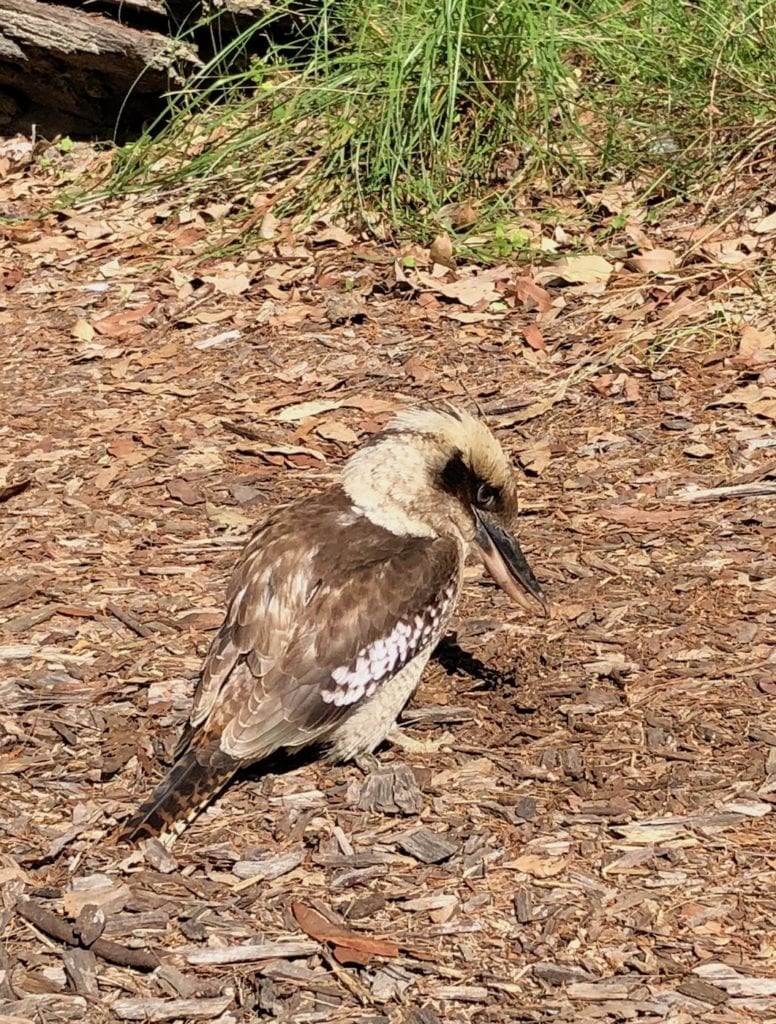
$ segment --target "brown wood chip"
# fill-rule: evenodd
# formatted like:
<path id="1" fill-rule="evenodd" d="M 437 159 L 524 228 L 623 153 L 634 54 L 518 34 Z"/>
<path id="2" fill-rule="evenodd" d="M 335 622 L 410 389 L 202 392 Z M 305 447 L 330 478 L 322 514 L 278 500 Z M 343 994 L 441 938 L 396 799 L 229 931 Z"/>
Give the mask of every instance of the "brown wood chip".
<path id="1" fill-rule="evenodd" d="M 87 903 L 78 914 L 75 922 L 74 931 L 84 946 L 91 946 L 93 942 L 101 936 L 105 928 L 106 922 L 106 913 L 102 907 Z"/>
<path id="2" fill-rule="evenodd" d="M 445 837 L 426 828 L 420 828 L 405 834 L 397 839 L 397 845 L 408 854 L 423 863 L 439 863 L 448 859 L 458 851 L 459 846 Z"/>
<path id="3" fill-rule="evenodd" d="M 312 956 L 319 951 L 319 943 L 312 941 L 288 941 L 286 942 L 275 942 L 227 946 L 220 948 L 206 948 L 189 951 L 180 951 L 185 955 L 187 962 L 193 965 L 218 965 L 276 959 L 288 959 Z"/>
<path id="4" fill-rule="evenodd" d="M 402 763 L 386 768 L 379 769 L 371 773 L 364 782 L 358 804 L 360 810 L 384 813 L 412 815 L 419 813 L 423 804 L 423 798 L 414 775 L 410 768 Z"/>
<path id="5" fill-rule="evenodd" d="M 525 924 L 531 921 L 534 915 L 533 902 L 532 896 L 530 890 L 526 889 L 521 889 L 514 895 L 514 904 L 516 917 L 519 923 Z"/>
<path id="6" fill-rule="evenodd" d="M 0 609 L 9 608 L 27 599 L 36 593 L 36 588 L 28 584 L 12 582 L 0 585 Z"/>
<path id="7" fill-rule="evenodd" d="M 678 987 L 679 992 L 692 998 L 714 1005 L 718 1005 L 727 1001 L 728 997 L 727 993 L 722 989 L 701 979 L 694 977 L 690 975 L 685 978 Z"/>
<path id="8" fill-rule="evenodd" d="M 96 999 L 99 994 L 97 979 L 97 962 L 94 953 L 90 950 L 79 948 L 64 950 L 62 956 L 66 972 L 71 985 L 77 993 L 91 999 Z"/>

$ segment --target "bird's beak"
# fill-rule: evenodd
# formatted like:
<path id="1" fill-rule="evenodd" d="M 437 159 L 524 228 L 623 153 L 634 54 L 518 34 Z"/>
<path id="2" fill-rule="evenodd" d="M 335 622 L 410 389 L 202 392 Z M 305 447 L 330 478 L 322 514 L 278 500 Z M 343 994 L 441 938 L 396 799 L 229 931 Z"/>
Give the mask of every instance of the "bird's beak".
<path id="1" fill-rule="evenodd" d="M 531 611 L 532 606 L 525 598 L 526 593 L 543 607 L 545 614 L 549 614 L 550 604 L 528 563 L 515 538 L 480 510 L 475 510 L 477 521 L 477 530 L 474 538 L 485 566 L 494 580 L 514 602 Z"/>

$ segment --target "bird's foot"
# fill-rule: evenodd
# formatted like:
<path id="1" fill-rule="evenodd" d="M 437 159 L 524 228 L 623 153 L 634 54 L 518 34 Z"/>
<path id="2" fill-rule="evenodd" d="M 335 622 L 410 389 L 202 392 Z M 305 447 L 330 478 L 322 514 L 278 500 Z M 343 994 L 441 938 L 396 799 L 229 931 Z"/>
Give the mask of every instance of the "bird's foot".
<path id="1" fill-rule="evenodd" d="M 394 745 L 409 753 L 435 753 L 445 746 L 449 746 L 454 743 L 454 735 L 447 730 L 439 738 L 426 740 L 419 740 L 406 734 L 398 727 L 394 727 L 388 734 L 387 739 Z"/>
<path id="2" fill-rule="evenodd" d="M 364 775 L 368 776 L 376 771 L 380 766 L 379 759 L 372 753 L 365 752 L 357 755 L 353 758 L 354 762 Z"/>

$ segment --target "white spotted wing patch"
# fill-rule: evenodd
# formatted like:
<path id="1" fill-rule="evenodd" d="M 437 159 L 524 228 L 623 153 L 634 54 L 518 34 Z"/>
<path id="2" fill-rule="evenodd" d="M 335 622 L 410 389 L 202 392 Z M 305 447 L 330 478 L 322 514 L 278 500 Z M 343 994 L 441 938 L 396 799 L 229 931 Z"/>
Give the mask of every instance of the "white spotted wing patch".
<path id="1" fill-rule="evenodd" d="M 394 676 L 419 653 L 430 644 L 436 644 L 444 627 L 458 591 L 454 580 L 440 596 L 439 601 L 397 622 L 388 636 L 376 640 L 360 649 L 352 662 L 331 671 L 330 682 L 321 690 L 321 697 L 326 703 L 342 706 L 350 705 L 372 696 L 380 685 Z"/>

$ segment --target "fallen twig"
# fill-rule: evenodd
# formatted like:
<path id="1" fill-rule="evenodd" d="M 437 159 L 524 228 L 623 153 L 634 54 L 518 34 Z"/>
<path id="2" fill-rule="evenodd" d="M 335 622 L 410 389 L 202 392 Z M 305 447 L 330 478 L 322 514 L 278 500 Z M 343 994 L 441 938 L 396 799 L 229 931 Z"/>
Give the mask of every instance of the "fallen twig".
<path id="1" fill-rule="evenodd" d="M 234 994 L 230 992 L 222 996 L 207 998 L 184 998 L 174 999 L 152 998 L 133 998 L 117 1000 L 112 1007 L 113 1012 L 119 1020 L 142 1021 L 164 1021 L 182 1018 L 202 1020 L 210 1020 L 221 1016 L 234 1000 Z"/>
<path id="2" fill-rule="evenodd" d="M 272 959 L 287 959 L 308 957 L 321 951 L 319 942 L 301 940 L 303 941 L 272 942 L 256 944 L 235 945 L 217 948 L 204 948 L 193 950 L 183 949 L 176 952 L 185 956 L 188 963 L 195 965 L 222 965 Z"/>
<path id="3" fill-rule="evenodd" d="M 71 925 L 58 916 L 27 897 L 20 897 L 16 905 L 19 915 L 50 937 L 71 946 L 83 946 Z M 109 962 L 123 966 L 151 970 L 158 967 L 161 961 L 157 954 L 148 950 L 133 949 L 106 939 L 99 938 L 87 947 L 97 956 Z"/>
<path id="4" fill-rule="evenodd" d="M 224 428 L 232 433 L 249 440 L 262 441 L 266 439 L 266 431 L 263 432 L 255 428 L 246 425 L 230 422 L 232 421 L 222 420 L 221 423 Z"/>
<path id="5" fill-rule="evenodd" d="M 737 484 L 704 489 L 688 489 L 677 493 L 672 496 L 674 501 L 693 502 L 720 500 L 730 498 L 740 498 L 764 496 L 776 496 L 776 481 L 762 481 L 750 483 Z"/>
<path id="6" fill-rule="evenodd" d="M 131 614 L 121 609 L 109 601 L 105 606 L 105 610 L 111 614 L 124 625 L 141 637 L 145 638 L 153 635 L 153 630 L 143 624 Z"/>

